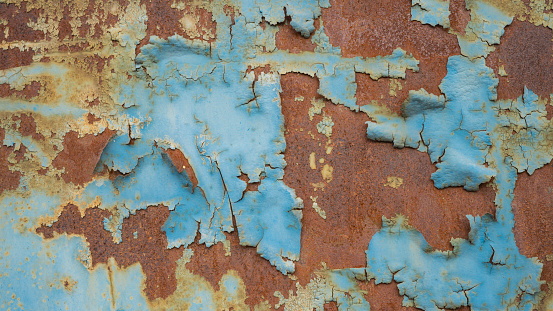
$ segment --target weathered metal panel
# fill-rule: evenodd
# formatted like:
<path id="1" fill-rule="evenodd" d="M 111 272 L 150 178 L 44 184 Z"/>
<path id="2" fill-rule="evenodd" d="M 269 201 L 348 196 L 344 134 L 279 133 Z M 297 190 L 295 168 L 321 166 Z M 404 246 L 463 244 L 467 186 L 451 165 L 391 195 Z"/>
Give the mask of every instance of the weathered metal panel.
<path id="1" fill-rule="evenodd" d="M 388 1 L 268 1 L 246 0 L 181 1 L 37 1 L 7 0 L 0 5 L 0 310 L 272 310 L 398 310 L 402 309 L 553 310 L 553 127 L 552 123 L 553 7 L 549 1 L 436 0 Z"/>

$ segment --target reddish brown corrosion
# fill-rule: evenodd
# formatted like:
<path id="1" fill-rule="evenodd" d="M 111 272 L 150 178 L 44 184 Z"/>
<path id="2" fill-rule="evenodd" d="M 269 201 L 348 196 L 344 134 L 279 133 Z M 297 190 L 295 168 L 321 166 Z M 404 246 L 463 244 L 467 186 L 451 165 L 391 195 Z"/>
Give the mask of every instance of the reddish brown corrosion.
<path id="1" fill-rule="evenodd" d="M 77 133 L 73 131 L 68 132 L 65 136 L 63 144 L 64 148 L 57 156 L 52 163 L 53 167 L 58 168 L 64 168 L 65 172 L 61 177 L 67 182 L 71 182 L 75 184 L 84 184 L 92 179 L 94 169 L 104 149 L 114 132 L 110 130 L 106 130 L 98 135 L 88 134 L 80 138 Z"/>
<path id="2" fill-rule="evenodd" d="M 109 212 L 97 208 L 87 209 L 83 219 L 77 207 L 73 205 L 67 205 L 56 222 L 50 227 L 44 225 L 37 229 L 37 233 L 41 234 L 46 238 L 54 238 L 54 232 L 59 234 L 63 233 L 83 235 L 89 244 L 92 258 L 92 265 L 95 266 L 100 263 L 107 263 L 108 257 L 113 257 L 119 266 L 126 267 L 139 262 L 146 277 L 146 285 L 145 292 L 149 299 L 166 298 L 176 289 L 176 279 L 175 274 L 176 262 L 182 255 L 183 248 L 175 249 L 167 249 L 167 240 L 165 232 L 161 231 L 161 227 L 169 216 L 169 210 L 163 206 L 152 206 L 144 210 L 137 211 L 135 215 L 131 215 L 123 222 L 122 231 L 122 242 L 118 244 L 113 243 L 112 234 L 104 229 L 103 219 L 110 216 Z M 136 231 L 136 238 L 133 237 Z"/>
<path id="3" fill-rule="evenodd" d="M 523 94 L 525 86 L 541 97 L 549 98 L 549 94 L 553 93 L 553 56 L 553 42 L 551 39 L 553 36 L 553 30 L 540 26 L 536 26 L 528 22 L 522 22 L 515 19 L 510 26 L 506 26 L 504 35 L 501 38 L 501 44 L 497 46 L 495 52 L 491 53 L 486 60 L 486 64 L 494 69 L 495 73 L 499 78 L 498 95 L 498 99 L 514 99 Z M 499 76 L 498 68 L 502 64 L 508 76 L 506 77 Z"/>
<path id="4" fill-rule="evenodd" d="M 239 240 L 236 230 L 233 234 L 225 234 L 230 242 L 231 256 L 225 256 L 225 251 L 221 243 L 208 248 L 204 245 L 198 245 L 198 238 L 189 248 L 193 250 L 194 254 L 186 267 L 194 273 L 200 275 L 208 280 L 215 290 L 219 289 L 218 283 L 223 275 L 230 269 L 236 270 L 245 284 L 247 297 L 246 304 L 252 306 L 267 299 L 272 304 L 278 303 L 278 299 L 273 295 L 275 291 L 279 291 L 287 295 L 289 289 L 295 288 L 295 282 L 275 269 L 269 262 L 258 255 L 256 249 L 252 247 L 247 247 L 239 245 Z M 301 283 L 307 283 L 307 280 Z"/>
<path id="5" fill-rule="evenodd" d="M 0 128 L 0 194 L 4 191 L 8 190 L 12 190 L 16 189 L 19 185 L 19 181 L 21 177 L 21 173 L 17 171 L 11 171 L 9 168 L 8 156 L 14 151 L 14 147 L 10 147 L 4 146 L 1 142 L 3 142 L 5 135 L 5 129 Z"/>
<path id="6" fill-rule="evenodd" d="M 365 57 L 381 56 L 390 54 L 398 47 L 413 55 L 419 62 L 419 73 L 407 71 L 405 80 L 400 80 L 403 89 L 397 91 L 397 97 L 389 96 L 389 89 L 390 79 L 381 79 L 375 81 L 365 74 L 356 74 L 356 80 L 358 84 L 357 99 L 359 105 L 371 104 L 371 100 L 378 100 L 380 104 L 387 106 L 394 112 L 399 113 L 402 104 L 408 96 L 409 90 L 417 90 L 424 87 L 428 92 L 438 95 L 442 92 L 437 88 L 447 73 L 447 60 L 449 56 L 460 54 L 460 50 L 455 35 L 448 33 L 445 29 L 410 21 L 410 0 L 394 1 L 378 0 L 374 1 L 331 1 L 331 8 L 323 10 L 322 20 L 328 22 L 324 24 L 326 32 L 330 39 L 330 43 L 341 48 L 343 56 L 348 57 L 360 56 Z M 457 10 L 467 11 L 462 7 Z"/>
<path id="7" fill-rule="evenodd" d="M 0 97 L 6 97 L 14 95 L 14 96 L 24 98 L 28 100 L 39 95 L 39 92 L 41 85 L 38 81 L 32 81 L 31 83 L 24 86 L 23 90 L 20 91 L 15 89 L 11 89 L 10 85 L 6 83 L 0 85 Z"/>
<path id="8" fill-rule="evenodd" d="M 146 35 L 143 40 L 139 43 L 136 49 L 136 54 L 139 54 L 141 47 L 149 43 L 151 36 L 156 36 L 165 39 L 174 35 L 179 35 L 185 38 L 192 39 L 197 39 L 204 40 L 200 37 L 196 38 L 192 38 L 186 34 L 180 21 L 183 17 L 185 13 L 192 14 L 199 17 L 199 22 L 196 26 L 200 34 L 204 34 L 203 29 L 211 29 L 212 33 L 215 34 L 216 24 L 212 19 L 212 13 L 202 8 L 193 8 L 189 5 L 185 5 L 185 10 L 181 10 L 171 7 L 173 1 L 156 0 L 151 1 L 141 1 L 146 8 L 148 17 L 147 23 Z M 214 39 L 208 39 L 207 42 L 214 42 Z"/>
<path id="9" fill-rule="evenodd" d="M 541 279 L 549 282 L 553 282 L 553 261 L 546 260 L 546 255 L 553 253 L 553 214 L 552 210 L 553 204 L 553 165 L 547 164 L 546 166 L 536 171 L 530 176 L 526 173 L 519 174 L 514 193 L 515 195 L 512 205 L 515 219 L 514 233 L 516 243 L 522 255 L 529 257 L 538 257 L 543 264 L 543 269 Z M 546 290 L 545 286 L 542 290 Z"/>
<path id="10" fill-rule="evenodd" d="M 29 114 L 22 114 L 18 116 L 16 115 L 12 116 L 12 120 L 15 121 L 20 121 L 19 128 L 19 132 L 24 136 L 31 136 L 33 139 L 38 140 L 43 140 L 45 139 L 43 135 L 39 133 L 36 132 L 36 124 L 33 117 Z"/>
<path id="11" fill-rule="evenodd" d="M 176 149 L 163 149 L 169 156 L 174 166 L 175 166 L 179 173 L 185 171 L 192 184 L 194 188 L 197 186 L 198 182 L 193 169 L 186 157 L 180 149 L 174 148 Z"/>

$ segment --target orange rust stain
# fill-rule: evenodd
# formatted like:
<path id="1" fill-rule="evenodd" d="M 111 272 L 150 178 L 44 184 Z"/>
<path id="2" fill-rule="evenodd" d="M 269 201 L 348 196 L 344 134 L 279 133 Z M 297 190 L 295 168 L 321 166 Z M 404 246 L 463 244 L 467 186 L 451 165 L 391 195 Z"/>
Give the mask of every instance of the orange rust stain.
<path id="1" fill-rule="evenodd" d="M 104 149 L 114 132 L 110 130 L 106 130 L 102 133 L 97 135 L 89 134 L 79 138 L 77 133 L 73 131 L 68 132 L 65 136 L 63 144 L 64 148 L 57 156 L 52 163 L 53 167 L 60 169 L 65 167 L 65 173 L 61 175 L 65 182 L 70 182 L 82 185 L 90 181 L 93 176 L 94 169 Z"/>
<path id="2" fill-rule="evenodd" d="M 230 242 L 231 256 L 225 256 L 225 251 L 221 242 L 208 248 L 204 245 L 198 245 L 198 238 L 189 248 L 193 250 L 194 254 L 189 262 L 186 266 L 192 273 L 200 275 L 208 280 L 215 290 L 219 289 L 218 283 L 223 275 L 230 269 L 236 270 L 244 282 L 247 296 L 246 304 L 252 306 L 267 299 L 271 305 L 278 303 L 278 299 L 273 295 L 275 291 L 279 291 L 287 295 L 289 289 L 295 288 L 295 282 L 275 269 L 267 260 L 261 258 L 254 247 L 241 246 L 236 231 L 231 234 L 226 234 L 227 238 Z M 307 283 L 309 279 L 301 283 Z"/>
<path id="3" fill-rule="evenodd" d="M 495 51 L 490 54 L 486 60 L 486 64 L 491 67 L 499 78 L 498 95 L 498 99 L 515 99 L 523 94 L 525 86 L 532 90 L 537 95 L 548 98 L 553 91 L 553 56 L 553 42 L 551 39 L 553 36 L 553 30 L 543 27 L 538 27 L 528 22 L 522 22 L 514 19 L 513 23 L 505 28 L 505 32 L 501 39 L 501 44 L 497 46 Z M 498 69 L 501 64 L 509 76 L 503 77 L 498 75 Z"/>
<path id="4" fill-rule="evenodd" d="M 57 221 L 50 227 L 43 225 L 35 231 L 43 235 L 45 239 L 53 238 L 53 233 L 62 233 L 83 235 L 89 244 L 92 260 L 92 265 L 95 266 L 100 263 L 107 263 L 109 257 L 113 257 L 120 267 L 125 268 L 139 261 L 146 278 L 146 286 L 145 293 L 150 300 L 158 298 L 165 298 L 172 294 L 176 288 L 175 270 L 177 265 L 176 261 L 182 257 L 183 248 L 167 249 L 167 239 L 165 233 L 161 229 L 169 215 L 169 209 L 163 206 L 151 206 L 144 210 L 139 210 L 135 214 L 124 220 L 122 227 L 122 242 L 118 244 L 113 243 L 112 234 L 104 230 L 103 219 L 110 216 L 110 212 L 96 208 L 86 210 L 86 215 L 82 219 L 78 208 L 70 204 L 65 207 Z M 136 231 L 137 239 L 133 237 Z"/>
<path id="5" fill-rule="evenodd" d="M 5 130 L 0 128 L 0 194 L 4 191 L 8 190 L 12 190 L 16 189 L 19 185 L 19 181 L 21 177 L 21 173 L 17 171 L 11 171 L 8 166 L 8 156 L 14 151 L 14 147 L 8 147 L 3 145 L 2 143 L 5 137 Z"/>
<path id="6" fill-rule="evenodd" d="M 361 113 L 355 113 L 344 107 L 328 103 L 323 110 L 334 122 L 332 141 L 333 151 L 329 156 L 325 152 L 326 137 L 317 133 L 316 126 L 322 116 L 315 116 L 313 121 L 309 121 L 308 111 L 311 98 L 319 98 L 316 92 L 318 85 L 317 79 L 299 74 L 287 74 L 281 77 L 282 90 L 282 109 L 286 123 L 286 147 L 285 158 L 288 164 L 285 170 L 284 180 L 305 202 L 302 223 L 301 258 L 296 267 L 296 274 L 302 284 L 311 278 L 314 271 L 324 262 L 332 269 L 356 267 L 364 267 L 366 263 L 365 253 L 371 238 L 381 227 L 382 216 L 390 217 L 399 212 L 409 217 L 409 223 L 421 232 L 430 245 L 441 250 L 451 250 L 450 238 L 455 237 L 467 238 L 470 227 L 465 215 L 481 215 L 494 212 L 494 190 L 484 184 L 478 192 L 468 192 L 460 188 L 436 189 L 429 176 L 436 170 L 427 155 L 410 148 L 394 149 L 391 144 L 371 141 L 366 138 L 366 122 L 369 118 Z M 333 180 L 322 189 L 314 191 L 312 183 L 322 182 L 320 172 L 310 169 L 309 156 L 312 151 L 324 157 L 326 162 L 334 167 Z M 404 179 L 403 187 L 396 189 L 383 186 L 388 176 L 398 176 Z M 323 220 L 310 205 L 309 196 L 318 196 L 317 203 L 325 210 L 327 218 Z M 393 301 L 394 309 L 399 308 L 400 301 L 395 293 L 392 297 L 382 296 L 385 301 Z M 294 97 L 302 95 L 306 100 L 297 103 Z M 308 132 L 315 133 L 315 139 L 311 138 Z"/>
<path id="7" fill-rule="evenodd" d="M 518 178 L 514 192 L 515 197 L 512 203 L 515 220 L 515 225 L 513 231 L 515 236 L 515 240 L 521 254 L 527 257 L 538 257 L 543 264 L 543 269 L 541 279 L 549 282 L 553 282 L 553 261 L 546 261 L 546 255 L 553 253 L 553 166 L 549 164 L 544 167 L 536 171 L 530 176 L 526 173 L 518 174 Z M 546 287 L 541 290 L 548 289 Z"/>
<path id="8" fill-rule="evenodd" d="M 163 149 L 169 156 L 174 166 L 175 166 L 179 173 L 186 171 L 188 177 L 192 183 L 194 189 L 198 185 L 198 181 L 196 177 L 193 169 L 185 155 L 179 149 L 175 148 L 176 149 Z"/>

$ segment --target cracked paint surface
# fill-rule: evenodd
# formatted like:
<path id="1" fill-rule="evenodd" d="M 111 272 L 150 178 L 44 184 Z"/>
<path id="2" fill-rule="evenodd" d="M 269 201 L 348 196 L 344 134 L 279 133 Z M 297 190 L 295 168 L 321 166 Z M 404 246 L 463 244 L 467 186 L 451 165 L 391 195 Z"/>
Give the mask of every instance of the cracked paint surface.
<path id="1" fill-rule="evenodd" d="M 501 47 L 501 36 L 516 19 L 551 28 L 550 4 L 465 0 L 470 16 L 464 28 L 459 26 L 448 1 L 413 0 L 408 6 L 413 23 L 435 26 L 457 39 L 459 54 L 449 55 L 438 90 L 407 87 L 410 78 L 426 70 L 410 46 L 395 46 L 389 52 L 374 56 L 352 55 L 348 48 L 333 44 L 332 19 L 324 19 L 325 12 L 338 4 L 325 1 L 284 1 L 228 0 L 173 2 L 164 9 L 175 16 L 175 31 L 168 30 L 163 22 L 152 29 L 152 20 L 159 21 L 149 2 L 64 2 L 66 10 L 45 2 L 7 1 L 6 8 L 37 14 L 24 23 L 33 39 L 26 38 L 11 23 L 9 16 L 0 18 L 4 36 L 1 51 L 32 52 L 31 60 L 23 64 L 1 63 L 0 134 L 3 150 L 0 229 L 0 308 L 12 310 L 62 309 L 119 310 L 248 310 L 324 310 L 332 305 L 341 310 L 370 310 L 371 290 L 395 281 L 403 307 L 434 310 L 468 307 L 474 310 L 551 310 L 553 280 L 542 277 L 544 261 L 521 253 L 514 234 L 517 222 L 513 208 L 518 174 L 539 172 L 553 160 L 553 131 L 547 98 L 525 87 L 520 97 L 498 99 L 499 75 L 509 78 L 504 67 L 492 68 L 486 59 Z M 315 214 L 319 223 L 335 221 L 347 197 L 327 205 L 328 193 L 343 186 L 343 163 L 335 160 L 349 145 L 339 117 L 345 113 L 365 119 L 365 140 L 391 142 L 396 149 L 408 147 L 427 154 L 436 169 L 429 177 L 436 188 L 463 187 L 466 191 L 479 192 L 488 185 L 495 191 L 495 214 L 468 215 L 468 237 L 451 237 L 452 250 L 436 250 L 402 214 L 382 218 L 370 236 L 357 236 L 344 247 L 365 249 L 363 266 L 313 264 L 308 246 Z M 317 179 L 303 178 L 312 195 L 290 185 L 290 166 L 298 166 L 286 145 L 292 131 L 285 117 L 284 77 L 298 73 L 318 81 L 313 94 L 292 94 L 292 104 L 304 108 L 310 144 L 303 166 L 317 174 Z M 110 247 L 122 249 L 144 237 L 143 227 L 126 228 L 133 218 L 153 211 L 153 206 L 167 211 L 159 221 L 160 250 L 173 267 L 165 280 L 144 261 L 119 261 L 112 256 L 96 257 Z M 390 187 L 392 197 L 419 183 L 397 174 L 375 178 L 380 187 Z M 264 284 L 263 292 L 273 292 L 251 302 L 257 288 L 248 285 L 256 273 L 274 278 Z M 295 41 L 310 47 L 301 51 L 277 46 L 287 26 Z M 385 82 L 386 88 L 366 102 L 362 81 Z M 203 265 L 220 260 L 203 254 L 224 249 L 223 262 L 206 274 Z M 398 114 L 381 103 L 384 94 L 404 101 Z M 250 250 L 258 257 L 255 266 L 231 260 Z M 99 221 L 98 228 L 77 229 L 78 218 L 88 221 L 91 214 Z M 322 235 L 331 240 L 343 234 L 337 226 Z M 106 236 L 103 247 L 96 244 L 96 235 Z M 69 212 L 76 214 L 68 223 L 62 223 Z M 348 175 L 348 184 L 363 183 Z M 313 209 L 303 209 L 310 199 Z M 330 252 L 316 256 L 339 256 Z"/>

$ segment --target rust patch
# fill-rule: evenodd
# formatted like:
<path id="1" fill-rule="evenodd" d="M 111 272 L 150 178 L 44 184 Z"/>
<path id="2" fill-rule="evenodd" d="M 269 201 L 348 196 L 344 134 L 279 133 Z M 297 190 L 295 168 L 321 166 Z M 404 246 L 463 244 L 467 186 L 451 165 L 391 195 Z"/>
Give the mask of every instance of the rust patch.
<path id="1" fill-rule="evenodd" d="M 539 96 L 548 97 L 553 91 L 553 60 L 552 56 L 553 52 L 553 43 L 551 39 L 553 36 L 553 30 L 543 27 L 538 27 L 528 22 L 522 22 L 515 19 L 510 26 L 506 26 L 504 34 L 501 39 L 501 44 L 496 49 L 486 60 L 486 64 L 491 67 L 499 78 L 499 85 L 497 91 L 498 99 L 514 99 L 522 95 L 526 86 Z M 499 66 L 503 65 L 507 75 L 506 77 L 499 76 Z"/>
<path id="2" fill-rule="evenodd" d="M 551 177 L 553 176 L 553 166 L 549 164 L 544 167 L 536 171 L 530 176 L 526 173 L 519 174 L 514 193 L 515 197 L 512 203 L 515 221 L 515 225 L 513 230 L 516 243 L 519 248 L 521 254 L 528 257 L 538 257 L 543 264 L 543 269 L 541 279 L 549 282 L 553 282 L 553 261 L 546 260 L 546 256 L 553 254 L 553 181 Z"/>
<path id="3" fill-rule="evenodd" d="M 24 136 L 31 136 L 33 139 L 38 140 L 43 140 L 46 138 L 41 134 L 36 132 L 36 124 L 33 117 L 29 114 L 22 114 L 18 116 L 15 116 L 17 115 L 12 116 L 12 120 L 15 121 L 20 120 L 19 128 L 19 132 Z"/>
<path id="4" fill-rule="evenodd" d="M 434 27 L 410 20 L 410 0 L 394 1 L 381 0 L 373 1 L 351 1 L 331 1 L 331 8 L 323 10 L 322 19 L 334 22 L 325 24 L 325 29 L 332 45 L 341 47 L 342 53 L 345 57 L 352 57 L 356 56 L 369 57 L 391 54 L 394 49 L 399 47 L 412 54 L 419 62 L 419 73 L 407 70 L 405 80 L 398 80 L 402 85 L 402 89 L 397 91 L 397 97 L 389 95 L 390 79 L 381 79 L 374 81 L 366 74 L 356 74 L 356 80 L 358 87 L 356 96 L 359 105 L 370 104 L 372 100 L 377 100 L 383 105 L 398 113 L 402 104 L 408 96 L 409 90 L 417 90 L 424 87 L 429 93 L 438 95 L 442 93 L 438 86 L 447 73 L 447 60 L 449 56 L 460 54 L 456 36 L 441 27 Z"/>
<path id="5" fill-rule="evenodd" d="M 471 18 L 470 15 L 470 11 L 466 9 L 466 4 L 465 0 L 450 0 L 450 13 L 449 17 L 450 21 L 450 26 L 452 30 L 463 35 L 465 34 L 465 29 L 467 25 Z"/>
<path id="6" fill-rule="evenodd" d="M 334 122 L 332 141 L 333 150 L 331 154 L 325 154 L 326 137 L 317 133 L 316 126 L 322 116 L 315 116 L 310 122 L 308 113 L 310 98 L 317 98 L 318 80 L 301 74 L 286 74 L 281 77 L 282 93 L 282 109 L 286 123 L 285 135 L 287 146 L 285 157 L 288 164 L 285 169 L 284 182 L 295 190 L 297 195 L 307 202 L 310 196 L 318 196 L 317 203 L 323 207 L 327 216 L 325 221 L 312 208 L 304 207 L 302 223 L 301 257 L 296 266 L 296 274 L 302 284 L 307 283 L 315 269 L 324 261 L 332 269 L 356 267 L 364 267 L 366 263 L 365 253 L 371 238 L 381 227 L 382 216 L 390 217 L 398 213 L 408 216 L 410 224 L 421 232 L 430 245 L 441 250 L 451 250 L 450 238 L 456 237 L 467 238 L 470 227 L 466 215 L 481 215 L 495 212 L 494 198 L 496 194 L 491 187 L 483 186 L 476 192 L 468 192 L 460 188 L 436 189 L 430 177 L 435 170 L 427 155 L 410 148 L 394 149 L 391 144 L 371 141 L 365 136 L 367 115 L 352 112 L 348 108 L 327 103 L 323 110 Z M 326 162 L 334 167 L 333 180 L 322 188 L 315 191 L 313 183 L 322 182 L 320 172 L 310 169 L 309 156 L 311 152 L 324 156 Z M 383 186 L 388 176 L 400 176 L 404 181 L 402 187 L 395 189 Z M 295 96 L 302 96 L 306 99 L 302 102 L 295 101 Z M 396 299 L 382 295 L 379 299 Z M 316 133 L 314 140 L 308 133 Z"/>
<path id="7" fill-rule="evenodd" d="M 0 84 L 0 97 L 5 97 L 14 96 L 22 98 L 28 100 L 39 95 L 39 93 L 41 86 L 40 82 L 33 81 L 29 84 L 25 85 L 24 89 L 20 91 L 15 89 L 11 89 L 9 84 L 6 83 Z"/>
<path id="8" fill-rule="evenodd" d="M 279 30 L 276 34 L 275 40 L 276 42 L 276 47 L 280 50 L 287 50 L 292 53 L 298 53 L 306 51 L 314 52 L 316 45 L 311 42 L 311 40 L 304 38 L 300 33 L 296 32 L 290 24 L 291 18 L 288 16 L 286 16 L 285 22 L 279 25 Z M 318 19 L 314 21 L 314 26 L 318 29 L 320 23 Z"/>
<path id="9" fill-rule="evenodd" d="M 28 26 L 28 22 L 34 22 L 36 23 L 40 13 L 40 11 L 35 9 L 27 10 L 27 3 L 23 2 L 18 6 L 13 4 L 0 3 L 0 17 L 8 20 L 9 34 L 7 38 L 2 35 L 7 42 L 22 41 L 35 42 L 46 39 L 43 31 L 34 30 Z M 0 69 L 6 69 L 1 66 L 6 64 L 0 61 Z M 21 53 L 17 48 L 17 54 Z M 3 53 L 0 49 L 0 55 Z M 9 66 L 13 68 L 18 66 Z M 14 38 L 14 41 L 9 39 Z"/>
<path id="10" fill-rule="evenodd" d="M 106 130 L 102 133 L 97 135 L 88 134 L 80 138 L 78 137 L 78 133 L 71 131 L 66 134 L 63 143 L 64 148 L 57 156 L 52 163 L 53 167 L 60 169 L 65 167 L 65 173 L 61 175 L 65 182 L 83 185 L 92 179 L 94 169 L 100 157 L 103 150 L 114 132 L 110 130 Z"/>
<path id="11" fill-rule="evenodd" d="M 19 186 L 19 182 L 21 177 L 21 173 L 17 171 L 11 171 L 8 166 L 8 158 L 10 154 L 14 151 L 14 147 L 8 147 L 3 145 L 2 143 L 5 137 L 5 130 L 0 127 L 0 194 L 7 190 L 14 190 Z"/>
<path id="12" fill-rule="evenodd" d="M 182 151 L 176 148 L 174 149 L 163 149 L 169 156 L 174 166 L 175 166 L 179 173 L 186 171 L 188 177 L 192 183 L 194 189 L 198 185 L 198 181 L 196 177 L 193 169 L 188 160 L 182 152 Z"/>
<path id="13" fill-rule="evenodd" d="M 32 58 L 34 54 L 33 50 L 27 50 L 21 51 L 17 48 L 9 48 L 7 49 L 0 49 L 0 70 L 3 70 L 11 68 L 30 65 L 32 62 Z"/>
<path id="14" fill-rule="evenodd" d="M 147 23 L 146 35 L 136 47 L 136 56 L 140 53 L 141 47 L 149 43 L 151 36 L 157 36 L 164 39 L 174 35 L 179 35 L 188 39 L 198 39 L 203 40 L 201 36 L 192 38 L 184 30 L 181 20 L 187 12 L 199 17 L 199 21 L 195 27 L 202 29 L 209 29 L 215 35 L 216 25 L 212 18 L 212 13 L 203 8 L 193 7 L 187 2 L 182 2 L 186 4 L 183 11 L 172 7 L 172 1 L 154 0 L 152 1 L 143 1 L 141 2 L 146 8 L 148 18 Z M 212 43 L 215 39 L 213 38 L 204 41 Z"/>
<path id="15" fill-rule="evenodd" d="M 247 299 L 245 301 L 247 305 L 252 306 L 263 301 L 268 300 L 271 305 L 278 303 L 278 298 L 273 296 L 275 291 L 280 291 L 286 293 L 292 288 L 295 282 L 275 269 L 267 260 L 260 257 L 254 247 L 243 246 L 239 245 L 239 239 L 236 231 L 231 234 L 225 234 L 230 243 L 230 251 L 232 255 L 227 257 L 222 242 L 208 248 L 204 245 L 199 245 L 199 237 L 189 248 L 195 252 L 190 261 L 186 266 L 192 273 L 203 276 L 212 285 L 215 290 L 219 289 L 218 283 L 223 275 L 230 269 L 236 270 L 246 286 Z"/>
<path id="16" fill-rule="evenodd" d="M 110 216 L 110 212 L 96 208 L 86 210 L 86 215 L 82 219 L 78 208 L 73 205 L 67 205 L 64 209 L 56 222 L 50 227 L 43 225 L 35 231 L 47 239 L 53 238 L 55 233 L 75 234 L 84 236 L 89 244 L 93 267 L 100 263 L 107 263 L 109 257 L 113 257 L 120 267 L 125 268 L 139 261 L 146 276 L 146 294 L 150 300 L 168 297 L 176 288 L 176 279 L 175 274 L 176 262 L 182 255 L 183 248 L 175 249 L 167 249 L 167 239 L 165 234 L 161 229 L 169 215 L 169 210 L 163 206 L 151 206 L 144 210 L 137 211 L 136 214 L 124 220 L 122 227 L 122 242 L 118 244 L 113 243 L 112 235 L 103 228 L 103 219 Z"/>

